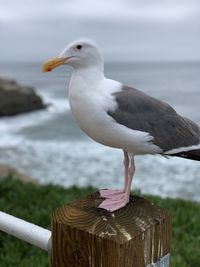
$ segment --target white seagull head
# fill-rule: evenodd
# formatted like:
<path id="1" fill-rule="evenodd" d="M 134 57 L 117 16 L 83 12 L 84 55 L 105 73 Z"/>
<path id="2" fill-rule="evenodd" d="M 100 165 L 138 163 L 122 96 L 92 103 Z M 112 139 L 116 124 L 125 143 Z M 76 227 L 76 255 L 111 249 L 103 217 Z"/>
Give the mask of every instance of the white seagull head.
<path id="1" fill-rule="evenodd" d="M 59 56 L 49 60 L 43 65 L 43 72 L 48 72 L 61 65 L 71 65 L 74 69 L 91 68 L 95 67 L 98 68 L 103 69 L 103 57 L 98 47 L 92 40 L 86 39 L 81 39 L 76 41 L 75 41 L 66 46 L 66 48 L 61 52 Z"/>

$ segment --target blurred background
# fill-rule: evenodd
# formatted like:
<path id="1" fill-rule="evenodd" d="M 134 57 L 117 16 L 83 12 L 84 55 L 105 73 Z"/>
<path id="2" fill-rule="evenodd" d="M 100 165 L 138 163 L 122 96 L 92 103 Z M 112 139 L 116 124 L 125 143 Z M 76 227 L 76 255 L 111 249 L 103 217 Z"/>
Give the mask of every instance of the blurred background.
<path id="1" fill-rule="evenodd" d="M 0 118 L 0 163 L 13 166 L 43 183 L 56 183 L 67 187 L 75 184 L 80 186 L 91 185 L 101 188 L 115 187 L 120 188 L 123 184 L 123 155 L 119 150 L 102 146 L 89 139 L 86 135 L 79 130 L 71 115 L 67 98 L 68 85 L 72 71 L 69 67 L 60 67 L 51 73 L 45 74 L 41 73 L 41 66 L 44 61 L 59 54 L 68 43 L 80 37 L 86 37 L 94 39 L 100 45 L 105 57 L 105 70 L 106 76 L 120 81 L 143 91 L 169 103 L 182 115 L 189 117 L 200 124 L 200 112 L 199 108 L 200 86 L 200 2 L 196 0 L 130 0 L 93 1 L 89 0 L 58 1 L 36 0 L 0 0 L 0 77 L 13 79 L 21 84 L 33 86 L 46 104 L 50 104 L 47 109 L 26 113 L 20 115 Z M 175 158 L 168 159 L 157 156 L 145 156 L 136 158 L 137 170 L 133 184 L 133 188 L 139 188 L 142 192 L 164 196 L 179 197 L 200 201 L 200 166 L 199 162 Z"/>

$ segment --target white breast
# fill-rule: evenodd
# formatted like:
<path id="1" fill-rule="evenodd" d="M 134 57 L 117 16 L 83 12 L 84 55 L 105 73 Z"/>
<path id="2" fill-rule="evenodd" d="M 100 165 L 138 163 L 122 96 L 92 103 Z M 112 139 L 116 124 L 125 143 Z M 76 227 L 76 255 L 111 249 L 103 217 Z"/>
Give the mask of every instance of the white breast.
<path id="1" fill-rule="evenodd" d="M 109 82 L 110 80 L 105 79 L 101 81 L 93 86 L 89 86 L 81 81 L 81 83 L 76 80 L 74 83 L 73 79 L 70 84 L 69 93 L 69 99 L 71 110 L 77 121 L 81 129 L 87 134 L 94 139 L 99 142 L 103 141 L 102 138 L 102 131 L 110 125 L 111 118 L 107 115 L 107 111 L 110 109 L 114 110 L 116 108 L 116 104 L 114 100 L 114 96 L 112 95 L 112 91 L 115 92 L 117 87 L 119 91 L 121 87 L 120 83 L 116 83 L 114 87 L 114 84 Z M 107 87 L 108 84 L 112 84 L 112 86 Z M 105 87 L 110 89 L 104 91 Z"/>
<path id="2" fill-rule="evenodd" d="M 71 80 L 69 91 L 69 99 L 71 110 L 79 126 L 86 134 L 99 143 L 109 146 L 124 149 L 135 154 L 156 153 L 162 152 L 159 148 L 150 142 L 153 138 L 147 133 L 130 129 L 114 121 L 107 113 L 108 109 L 113 111 L 117 108 L 117 104 L 112 93 L 121 90 L 122 86 L 119 82 L 107 79 L 103 79 L 93 85 L 88 85 L 85 80 L 75 78 Z"/>

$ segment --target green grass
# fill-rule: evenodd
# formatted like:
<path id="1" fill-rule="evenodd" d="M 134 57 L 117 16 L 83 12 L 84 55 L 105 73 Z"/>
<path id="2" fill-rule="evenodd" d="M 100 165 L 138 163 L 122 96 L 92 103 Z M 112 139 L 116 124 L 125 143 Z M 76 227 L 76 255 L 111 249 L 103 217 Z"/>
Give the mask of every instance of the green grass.
<path id="1" fill-rule="evenodd" d="M 76 198 L 89 194 L 96 190 L 90 187 L 86 188 L 81 188 L 73 187 L 69 189 L 63 189 L 62 187 L 50 185 L 42 186 L 35 186 L 29 183 L 25 184 L 9 178 L 0 181 L 0 210 L 4 211 L 46 228 L 50 228 L 50 215 L 54 209 Z M 150 196 L 145 196 L 145 198 L 150 200 L 164 208 L 171 209 L 173 216 L 173 238 L 171 254 L 171 267 L 196 267 L 200 266 L 200 204 L 182 200 L 166 199 Z M 0 232 L 0 267 L 41 267 L 50 266 L 50 259 L 46 252 L 8 235 Z"/>

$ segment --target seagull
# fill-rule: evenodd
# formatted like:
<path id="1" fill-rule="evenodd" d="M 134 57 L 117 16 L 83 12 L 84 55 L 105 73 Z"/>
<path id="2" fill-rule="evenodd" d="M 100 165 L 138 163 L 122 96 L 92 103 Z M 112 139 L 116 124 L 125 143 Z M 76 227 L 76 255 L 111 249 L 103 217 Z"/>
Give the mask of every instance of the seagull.
<path id="1" fill-rule="evenodd" d="M 43 66 L 43 72 L 48 72 L 61 65 L 69 65 L 73 67 L 73 72 L 69 86 L 69 101 L 71 110 L 79 126 L 86 134 L 97 142 L 106 146 L 122 149 L 124 157 L 124 188 L 121 190 L 104 189 L 99 191 L 101 197 L 104 199 L 98 207 L 112 212 L 124 207 L 129 201 L 132 181 L 135 171 L 135 163 L 134 159 L 136 155 L 157 154 L 164 156 L 176 156 L 200 161 L 200 127 L 189 119 L 181 116 L 168 104 L 148 95 L 143 92 L 114 80 L 106 78 L 104 74 L 104 60 L 99 48 L 92 40 L 84 39 L 80 39 L 71 43 L 56 57 L 47 61 Z"/>

